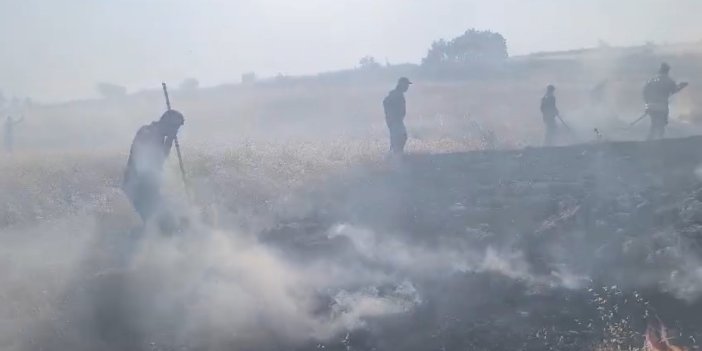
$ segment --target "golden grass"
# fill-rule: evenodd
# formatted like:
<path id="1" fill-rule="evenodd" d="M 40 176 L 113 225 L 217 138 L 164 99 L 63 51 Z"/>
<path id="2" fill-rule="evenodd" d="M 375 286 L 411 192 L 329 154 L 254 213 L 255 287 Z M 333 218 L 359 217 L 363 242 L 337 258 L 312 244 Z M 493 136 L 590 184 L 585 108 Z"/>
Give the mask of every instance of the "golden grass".
<path id="1" fill-rule="evenodd" d="M 199 203 L 222 203 L 237 209 L 264 207 L 290 195 L 297 189 L 316 184 L 334 174 L 342 174 L 359 165 L 375 166 L 386 157 L 388 146 L 385 140 L 365 141 L 339 140 L 326 142 L 290 142 L 286 143 L 248 142 L 226 150 L 213 150 L 209 148 L 183 148 L 185 166 Z M 10 156 L 0 156 L 0 228 L 24 223 L 45 221 L 77 213 L 112 211 L 114 197 L 119 195 L 123 169 L 126 162 L 126 152 L 97 151 L 93 152 L 19 152 Z M 409 140 L 408 153 L 437 153 L 467 151 L 484 148 L 482 140 L 429 139 L 425 140 Z M 166 166 L 166 192 L 183 198 L 183 190 L 174 153 Z"/>

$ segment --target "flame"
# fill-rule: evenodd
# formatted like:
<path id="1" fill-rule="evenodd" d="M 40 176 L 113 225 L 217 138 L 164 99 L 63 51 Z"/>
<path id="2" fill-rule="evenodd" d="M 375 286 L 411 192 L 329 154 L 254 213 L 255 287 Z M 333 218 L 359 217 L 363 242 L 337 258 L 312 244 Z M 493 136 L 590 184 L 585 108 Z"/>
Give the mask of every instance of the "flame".
<path id="1" fill-rule="evenodd" d="M 647 328 L 645 335 L 645 341 L 644 350 L 649 351 L 687 351 L 687 349 L 685 348 L 673 345 L 670 343 L 670 339 L 667 334 L 667 329 L 661 322 L 659 331 L 653 325 L 649 324 Z"/>

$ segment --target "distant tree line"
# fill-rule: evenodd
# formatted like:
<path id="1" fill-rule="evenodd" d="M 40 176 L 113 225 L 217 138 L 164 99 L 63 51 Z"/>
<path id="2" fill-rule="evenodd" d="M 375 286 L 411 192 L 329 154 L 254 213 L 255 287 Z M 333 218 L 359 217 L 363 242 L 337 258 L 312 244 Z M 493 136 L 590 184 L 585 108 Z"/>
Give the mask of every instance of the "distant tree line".
<path id="1" fill-rule="evenodd" d="M 426 55 L 418 66 L 414 64 L 392 65 L 386 60 L 385 64 L 380 64 L 374 57 L 369 55 L 361 58 L 355 70 L 321 73 L 316 77 L 327 80 L 341 80 L 348 81 L 361 74 L 361 78 L 369 79 L 380 76 L 409 75 L 421 74 L 430 78 L 464 78 L 490 74 L 494 72 L 493 68 L 499 68 L 508 58 L 507 44 L 505 38 L 499 33 L 486 30 L 469 29 L 459 36 L 449 40 L 441 39 L 434 41 L 429 48 Z M 127 90 L 124 86 L 112 83 L 103 82 L 97 84 L 96 89 L 101 97 L 107 99 L 118 99 L 127 95 Z M 192 92 L 199 88 L 199 81 L 194 78 L 186 78 L 179 86 L 180 90 Z M 258 78 L 255 73 L 249 72 L 241 75 L 241 83 L 250 84 L 257 82 Z M 292 78 L 280 73 L 271 80 L 279 83 L 288 81 Z"/>
<path id="2" fill-rule="evenodd" d="M 506 40 L 501 34 L 487 30 L 469 29 L 459 36 L 449 40 L 441 39 L 434 41 L 429 48 L 426 55 L 422 60 L 417 72 L 429 77 L 441 78 L 446 77 L 452 77 L 463 78 L 493 73 L 503 65 L 509 57 Z M 358 70 L 367 72 L 376 71 L 384 67 L 371 56 L 365 56 L 359 60 Z M 386 69 L 391 66 L 388 62 L 385 66 Z"/>
<path id="3" fill-rule="evenodd" d="M 102 82 L 97 84 L 96 88 L 98 92 L 103 98 L 108 99 L 112 99 L 124 97 L 127 93 L 127 89 L 123 86 L 111 83 Z"/>
<path id="4" fill-rule="evenodd" d="M 450 40 L 441 39 L 433 42 L 428 50 L 426 56 L 422 59 L 421 66 L 424 72 L 434 75 L 478 75 L 488 69 L 500 67 L 508 58 L 506 39 L 499 33 L 486 30 L 485 31 L 470 29 L 461 35 Z"/>

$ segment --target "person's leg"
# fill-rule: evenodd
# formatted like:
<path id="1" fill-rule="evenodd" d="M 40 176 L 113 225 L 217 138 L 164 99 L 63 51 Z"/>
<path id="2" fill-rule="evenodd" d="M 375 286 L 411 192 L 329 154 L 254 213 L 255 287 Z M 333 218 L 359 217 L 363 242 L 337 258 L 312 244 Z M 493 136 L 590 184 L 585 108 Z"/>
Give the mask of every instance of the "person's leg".
<path id="1" fill-rule="evenodd" d="M 655 111 L 656 112 L 649 112 L 651 122 L 649 134 L 647 140 L 652 140 L 662 138 L 664 131 L 666 121 L 665 118 L 665 114 L 660 112 Z"/>
<path id="2" fill-rule="evenodd" d="M 135 210 L 139 214 L 145 224 L 156 212 L 161 203 L 160 199 L 160 193 L 157 184 L 152 184 L 146 181 L 137 181 L 126 187 L 125 192 L 132 203 Z"/>
<path id="3" fill-rule="evenodd" d="M 394 126 L 392 121 L 386 118 L 386 122 L 388 129 L 389 134 L 390 152 L 395 152 L 395 147 L 397 142 L 396 139 L 396 135 Z"/>
<path id="4" fill-rule="evenodd" d="M 555 124 L 555 120 L 554 118 L 544 117 L 544 121 L 546 129 L 544 143 L 546 146 L 550 146 L 554 143 L 553 142 L 555 135 L 555 131 L 556 127 Z"/>
<path id="5" fill-rule="evenodd" d="M 158 185 L 151 185 L 143 191 L 143 195 L 140 196 L 139 210 L 145 224 L 150 220 L 154 221 L 161 233 L 169 235 L 175 233 L 181 228 L 181 224 L 176 217 L 164 203 Z"/>
<path id="6" fill-rule="evenodd" d="M 646 140 L 649 141 L 654 139 L 657 133 L 657 118 L 654 113 L 649 113 L 650 119 L 651 120 L 649 132 Z"/>
<path id="7" fill-rule="evenodd" d="M 5 144 L 5 148 L 8 153 L 12 153 L 13 151 L 13 141 L 14 143 L 13 136 L 10 134 L 8 132 L 5 136 L 5 141 L 4 139 Z"/>
<path id="8" fill-rule="evenodd" d="M 658 139 L 662 139 L 664 134 L 665 128 L 665 123 L 662 121 L 660 121 L 657 127 L 655 138 Z"/>
<path id="9" fill-rule="evenodd" d="M 403 122 L 401 120 L 398 124 L 397 133 L 398 131 L 398 145 L 399 153 L 404 153 L 404 148 L 406 144 L 407 140 L 407 133 L 406 128 Z"/>
<path id="10" fill-rule="evenodd" d="M 663 138 L 665 133 L 665 129 L 668 123 L 669 113 L 670 112 L 666 111 L 665 112 L 661 114 L 660 123 L 658 131 L 658 138 L 661 139 Z"/>

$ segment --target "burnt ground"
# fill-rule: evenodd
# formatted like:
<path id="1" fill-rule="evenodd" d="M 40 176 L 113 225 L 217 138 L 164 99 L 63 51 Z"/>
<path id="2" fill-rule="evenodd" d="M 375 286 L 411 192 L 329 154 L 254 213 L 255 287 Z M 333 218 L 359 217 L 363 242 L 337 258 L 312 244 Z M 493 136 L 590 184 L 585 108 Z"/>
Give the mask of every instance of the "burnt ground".
<path id="1" fill-rule="evenodd" d="M 262 223 L 253 215 L 249 230 L 196 230 L 166 237 L 153 233 L 125 232 L 121 214 L 98 221 L 97 236 L 81 234 L 90 240 L 77 250 L 85 254 L 69 267 L 65 283 L 41 258 L 57 260 L 86 225 L 84 219 L 55 233 L 20 235 L 30 248 L 47 239 L 47 250 L 38 245 L 36 271 L 22 268 L 32 261 L 21 255 L 7 261 L 17 266 L 16 286 L 7 296 L 25 303 L 32 324 L 17 324 L 23 314 L 10 309 L 8 325 L 20 331 L 1 340 L 19 350 L 442 350 L 592 350 L 604 347 L 641 347 L 647 322 L 659 319 L 669 327 L 675 343 L 693 348 L 702 338 L 700 252 L 702 228 L 701 137 L 650 142 L 620 142 L 518 150 L 406 156 L 402 161 L 391 160 L 355 166 L 271 205 L 263 232 L 253 228 Z M 332 335 L 318 335 L 329 324 Z"/>
<path id="2" fill-rule="evenodd" d="M 649 142 L 620 142 L 508 151 L 491 151 L 436 155 L 407 155 L 404 160 L 354 171 L 322 184 L 306 195 L 306 200 L 316 205 L 306 215 L 280 219 L 278 226 L 263 235 L 263 239 L 296 260 L 321 260 L 329 256 L 358 261 L 352 236 L 332 237 L 328 231 L 339 223 L 360 227 L 422 247 L 428 251 L 462 247 L 476 253 L 488 248 L 519 251 L 523 257 L 521 275 L 488 270 L 425 271 L 421 274 L 408 273 L 423 299 L 416 308 L 401 314 L 368 320 L 367 325 L 328 343 L 314 342 L 300 349 L 324 348 L 332 350 L 575 350 L 592 349 L 601 344 L 641 347 L 646 323 L 657 317 L 680 334 L 676 343 L 692 347 L 702 338 L 699 294 L 702 284 L 698 273 L 702 227 L 702 187 L 696 171 L 702 164 L 702 136 Z M 564 270 L 578 277 L 575 284 L 557 278 Z"/>

